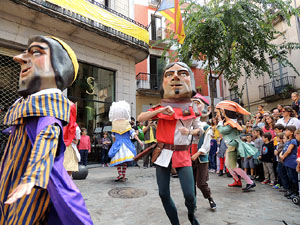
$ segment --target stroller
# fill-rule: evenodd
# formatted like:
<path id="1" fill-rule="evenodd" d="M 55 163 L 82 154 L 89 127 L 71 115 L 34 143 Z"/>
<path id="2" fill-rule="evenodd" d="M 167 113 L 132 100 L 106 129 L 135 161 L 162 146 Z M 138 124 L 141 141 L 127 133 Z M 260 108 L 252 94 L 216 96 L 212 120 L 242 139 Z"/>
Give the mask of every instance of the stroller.
<path id="1" fill-rule="evenodd" d="M 298 195 L 294 196 L 292 199 L 293 203 L 300 206 L 300 173 L 298 173 L 298 183 L 299 191 Z"/>

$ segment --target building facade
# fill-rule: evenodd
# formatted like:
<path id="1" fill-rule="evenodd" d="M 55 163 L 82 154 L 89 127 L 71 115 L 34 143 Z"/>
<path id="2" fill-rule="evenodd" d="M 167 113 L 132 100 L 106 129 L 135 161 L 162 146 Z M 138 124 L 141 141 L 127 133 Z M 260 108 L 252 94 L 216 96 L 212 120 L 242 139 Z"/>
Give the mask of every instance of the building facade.
<path id="1" fill-rule="evenodd" d="M 224 84 L 225 96 L 232 100 L 236 99 L 243 103 L 245 107 L 253 113 L 257 112 L 257 106 L 261 104 L 264 105 L 265 111 L 269 111 L 277 107 L 277 104 L 291 105 L 291 93 L 300 89 L 300 79 L 293 69 L 280 63 L 272 56 L 266 56 L 269 61 L 272 70 L 275 74 L 274 78 L 266 75 L 256 79 L 254 75 L 249 79 L 241 78 L 235 86 L 231 87 L 225 81 Z M 291 26 L 288 26 L 286 22 L 279 16 L 273 23 L 276 30 L 278 30 L 284 34 L 279 36 L 272 42 L 275 44 L 281 44 L 287 42 L 292 42 L 299 43 L 300 39 L 300 22 L 299 17 L 292 16 L 291 21 Z M 288 57 L 298 71 L 300 71 L 300 66 L 299 62 L 300 54 L 300 50 L 288 51 Z M 245 86 L 241 98 L 236 94 L 235 89 L 237 87 L 241 88 L 243 84 Z M 300 6 L 300 0 L 295 0 L 292 4 L 296 7 Z"/>
<path id="2" fill-rule="evenodd" d="M 137 86 L 136 99 L 137 115 L 155 105 L 160 103 L 161 96 L 160 95 L 160 89 L 162 78 L 162 69 L 169 60 L 163 57 L 164 50 L 167 45 L 166 41 L 161 41 L 168 36 L 168 21 L 156 10 L 160 0 L 135 0 L 135 20 L 148 27 L 149 32 L 150 46 L 152 46 L 149 50 L 149 57 L 136 65 L 136 78 Z M 201 61 L 193 61 L 191 68 L 194 74 L 195 82 L 195 90 L 210 100 L 210 86 L 204 71 L 201 67 L 202 63 Z M 217 85 L 213 88 L 213 92 L 215 99 L 215 104 L 223 98 L 222 82 L 217 81 Z M 167 57 L 172 49 L 168 52 L 164 52 Z M 184 8 L 183 4 L 180 8 Z"/>
<path id="3" fill-rule="evenodd" d="M 60 38 L 69 44 L 76 54 L 80 65 L 77 79 L 70 88 L 64 91 L 68 98 L 77 104 L 78 114 L 77 118 L 79 126 L 88 128 L 88 132 L 91 136 L 96 129 L 108 125 L 108 112 L 112 101 L 125 100 L 131 105 L 132 115 L 136 116 L 136 91 L 135 64 L 144 60 L 148 55 L 149 36 L 146 27 L 134 20 L 134 5 L 132 0 L 95 0 L 91 1 L 83 0 L 1 0 L 0 6 L 0 105 L 8 108 L 17 98 L 19 66 L 12 60 L 12 56 L 16 55 L 23 51 L 27 45 L 28 38 L 35 35 L 48 35 Z"/>

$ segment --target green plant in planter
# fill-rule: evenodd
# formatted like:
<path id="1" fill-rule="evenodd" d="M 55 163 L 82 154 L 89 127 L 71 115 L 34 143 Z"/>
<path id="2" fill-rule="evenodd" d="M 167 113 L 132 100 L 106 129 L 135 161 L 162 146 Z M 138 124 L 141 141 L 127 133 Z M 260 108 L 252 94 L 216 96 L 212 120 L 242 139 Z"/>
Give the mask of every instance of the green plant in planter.
<path id="1" fill-rule="evenodd" d="M 281 91 L 280 94 L 279 94 L 281 98 L 289 98 L 292 92 L 296 91 L 296 89 L 290 84 L 286 85 Z"/>

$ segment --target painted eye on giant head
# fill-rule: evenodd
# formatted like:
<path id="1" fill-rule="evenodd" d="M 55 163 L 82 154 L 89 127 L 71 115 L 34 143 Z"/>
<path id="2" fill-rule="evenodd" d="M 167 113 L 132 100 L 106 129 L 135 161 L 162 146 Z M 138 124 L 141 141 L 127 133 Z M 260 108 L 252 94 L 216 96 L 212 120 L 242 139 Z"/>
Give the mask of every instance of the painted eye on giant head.
<path id="1" fill-rule="evenodd" d="M 185 77 L 189 76 L 189 73 L 186 71 L 178 71 L 177 74 L 178 72 L 178 76 Z"/>
<path id="2" fill-rule="evenodd" d="M 42 54 L 40 50 L 36 49 L 32 49 L 34 50 L 31 50 L 31 54 L 34 56 L 40 56 Z"/>
<path id="3" fill-rule="evenodd" d="M 169 77 L 173 75 L 173 72 L 166 72 L 165 75 L 165 77 Z"/>

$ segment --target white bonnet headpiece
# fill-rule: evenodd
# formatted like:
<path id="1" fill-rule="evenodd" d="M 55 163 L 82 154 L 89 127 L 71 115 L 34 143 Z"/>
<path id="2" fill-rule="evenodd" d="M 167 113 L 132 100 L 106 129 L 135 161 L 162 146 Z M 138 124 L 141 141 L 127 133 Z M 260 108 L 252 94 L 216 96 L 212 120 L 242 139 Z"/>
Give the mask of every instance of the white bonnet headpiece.
<path id="1" fill-rule="evenodd" d="M 130 121 L 131 116 L 130 113 L 130 106 L 127 102 L 123 100 L 124 101 L 113 102 L 111 108 L 110 106 L 109 116 L 109 120 L 112 122 L 116 120 L 119 120 L 124 119 Z"/>

